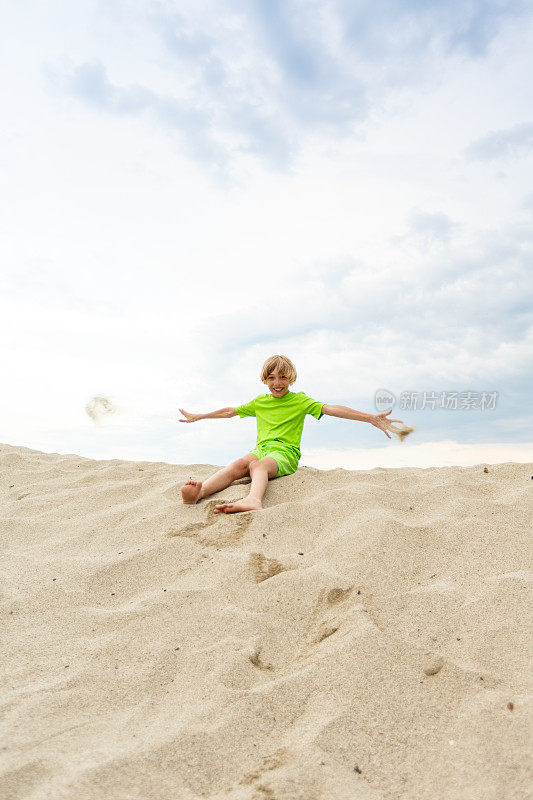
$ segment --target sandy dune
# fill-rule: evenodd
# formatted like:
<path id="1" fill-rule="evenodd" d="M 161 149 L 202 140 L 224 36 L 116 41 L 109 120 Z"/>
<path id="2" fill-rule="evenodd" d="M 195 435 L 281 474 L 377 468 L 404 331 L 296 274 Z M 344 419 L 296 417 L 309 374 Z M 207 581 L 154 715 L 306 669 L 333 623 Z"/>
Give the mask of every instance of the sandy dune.
<path id="1" fill-rule="evenodd" d="M 0 445 L 2 667 L 1 800 L 127 800 L 402 800 L 516 800 L 530 797 L 531 775 L 530 583 L 533 465 L 512 463 L 461 467 L 318 471 L 309 467 L 269 483 L 263 511 L 234 515 L 213 515 L 215 503 L 244 496 L 246 479 L 192 508 L 178 502 L 177 487 L 190 477 L 205 478 L 215 470 L 213 466 L 91 460 Z"/>

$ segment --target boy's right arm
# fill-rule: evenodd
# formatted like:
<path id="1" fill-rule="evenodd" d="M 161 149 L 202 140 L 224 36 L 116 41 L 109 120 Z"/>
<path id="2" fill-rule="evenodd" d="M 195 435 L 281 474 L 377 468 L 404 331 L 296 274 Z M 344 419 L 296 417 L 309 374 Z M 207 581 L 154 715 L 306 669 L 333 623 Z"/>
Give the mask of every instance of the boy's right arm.
<path id="1" fill-rule="evenodd" d="M 178 421 L 188 423 L 207 418 L 228 418 L 238 415 L 234 407 L 228 407 L 216 411 L 204 414 L 190 414 L 183 409 L 179 409 L 180 413 L 186 418 Z"/>

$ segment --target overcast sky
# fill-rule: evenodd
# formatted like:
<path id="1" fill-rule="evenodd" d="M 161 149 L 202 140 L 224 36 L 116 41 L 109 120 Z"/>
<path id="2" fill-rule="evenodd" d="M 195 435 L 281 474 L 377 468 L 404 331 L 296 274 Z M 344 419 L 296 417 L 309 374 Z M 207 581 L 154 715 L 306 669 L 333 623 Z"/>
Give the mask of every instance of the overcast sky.
<path id="1" fill-rule="evenodd" d="M 425 466 L 533 459 L 532 413 L 533 335 L 532 319 L 533 169 L 533 13 L 527 1 L 473 0 L 462 3 L 425 0 L 167 0 L 55 0 L 42 4 L 21 0 L 3 9 L 1 172 L 2 249 L 0 316 L 2 371 L 0 440 L 9 444 L 90 457 L 223 464 L 248 452 L 255 443 L 255 421 L 249 418 L 179 424 L 178 408 L 200 413 L 243 403 L 267 390 L 258 377 L 264 359 L 275 352 L 290 356 L 300 375 L 293 388 L 319 400 L 375 413 L 375 391 L 385 388 L 397 398 L 392 415 L 416 426 L 416 433 L 400 444 L 369 425 L 330 418 L 306 419 L 300 464 L 321 467 Z M 95 426 L 84 409 L 93 395 L 109 398 L 118 411 Z M 493 407 L 479 408 L 483 394 L 497 398 Z"/>

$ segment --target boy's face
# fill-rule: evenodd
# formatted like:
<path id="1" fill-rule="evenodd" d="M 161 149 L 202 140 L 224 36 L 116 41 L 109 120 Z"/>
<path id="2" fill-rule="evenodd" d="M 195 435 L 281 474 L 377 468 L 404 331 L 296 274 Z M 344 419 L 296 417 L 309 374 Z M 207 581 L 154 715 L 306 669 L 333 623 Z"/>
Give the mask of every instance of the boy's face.
<path id="1" fill-rule="evenodd" d="M 274 397 L 281 397 L 287 394 L 289 390 L 289 381 L 284 372 L 275 368 L 267 377 L 267 384 L 271 392 Z"/>

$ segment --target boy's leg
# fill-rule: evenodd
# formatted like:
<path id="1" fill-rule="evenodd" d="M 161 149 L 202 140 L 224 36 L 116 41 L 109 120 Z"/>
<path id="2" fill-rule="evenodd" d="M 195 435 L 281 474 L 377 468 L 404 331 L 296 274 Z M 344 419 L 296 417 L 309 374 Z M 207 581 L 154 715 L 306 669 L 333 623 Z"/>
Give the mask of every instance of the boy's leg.
<path id="1" fill-rule="evenodd" d="M 199 500 L 224 488 L 230 485 L 233 481 L 245 476 L 249 473 L 249 465 L 253 460 L 258 461 L 257 457 L 250 453 L 242 458 L 223 468 L 218 471 L 204 482 L 189 480 L 181 489 L 182 498 L 184 504 L 194 504 Z"/>
<path id="2" fill-rule="evenodd" d="M 262 499 L 269 479 L 275 477 L 278 472 L 278 465 L 275 459 L 270 456 L 266 456 L 261 459 L 250 463 L 249 470 L 252 480 L 250 491 L 247 497 L 235 503 L 225 504 L 220 504 L 215 507 L 214 513 L 233 513 L 251 510 L 258 510 L 262 508 Z"/>

